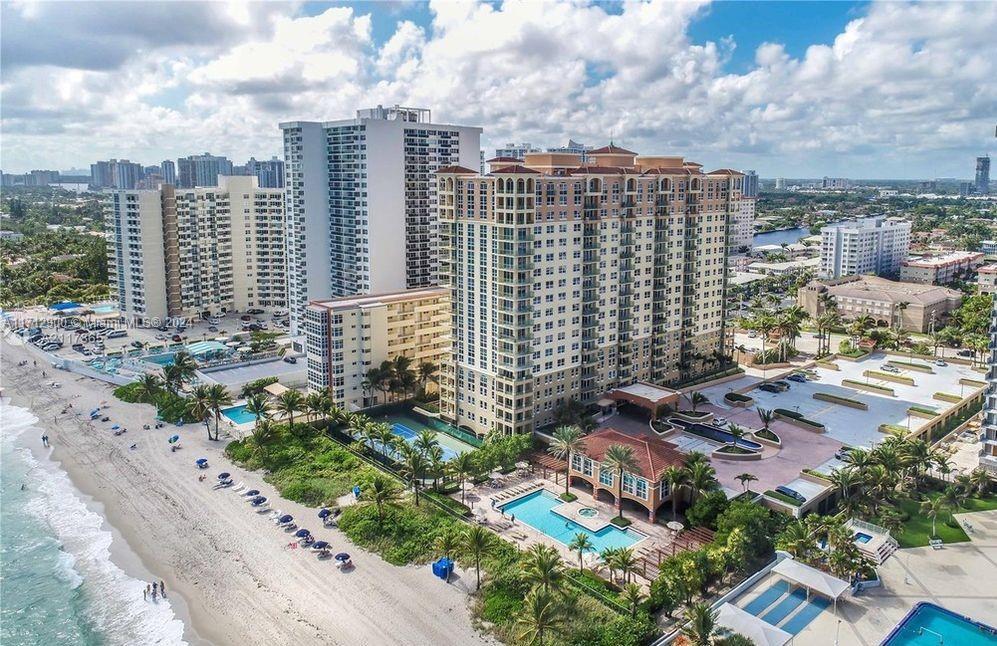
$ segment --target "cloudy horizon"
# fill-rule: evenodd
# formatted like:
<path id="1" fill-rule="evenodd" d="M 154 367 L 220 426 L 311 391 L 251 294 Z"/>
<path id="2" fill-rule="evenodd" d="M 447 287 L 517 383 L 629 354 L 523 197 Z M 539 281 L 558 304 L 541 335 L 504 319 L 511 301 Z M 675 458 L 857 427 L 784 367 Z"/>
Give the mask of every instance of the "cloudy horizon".
<path id="1" fill-rule="evenodd" d="M 570 138 L 597 146 L 612 141 L 645 153 L 684 155 L 709 167 L 755 168 L 764 177 L 971 178 L 975 156 L 994 151 L 997 109 L 997 3 L 654 3 L 508 2 L 255 3 L 155 2 L 5 3 L 1 4 L 2 171 L 85 168 L 98 159 L 127 158 L 147 165 L 207 151 L 241 162 L 282 154 L 279 121 L 349 119 L 359 108 L 397 104 L 430 108 L 435 122 L 482 126 L 486 154 L 510 141 L 562 146 Z"/>

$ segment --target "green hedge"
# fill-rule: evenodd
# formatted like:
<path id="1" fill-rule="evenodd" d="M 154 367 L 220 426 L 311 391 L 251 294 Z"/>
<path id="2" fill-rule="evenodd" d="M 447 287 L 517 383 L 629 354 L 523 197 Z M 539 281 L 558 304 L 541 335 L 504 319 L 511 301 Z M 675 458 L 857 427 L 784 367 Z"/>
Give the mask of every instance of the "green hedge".
<path id="1" fill-rule="evenodd" d="M 820 392 L 816 392 L 812 394 L 813 399 L 839 404 L 850 407 L 863 410 L 868 410 L 868 404 L 857 400 L 828 393 Z"/>
<path id="2" fill-rule="evenodd" d="M 941 413 L 936 409 L 923 406 L 914 405 L 909 407 L 908 410 L 908 414 L 914 414 L 918 416 L 928 416 L 929 419 L 939 415 Z"/>
<path id="3" fill-rule="evenodd" d="M 800 507 L 802 503 L 795 499 L 774 490 L 768 490 L 764 492 L 765 495 L 795 507 Z"/>
<path id="4" fill-rule="evenodd" d="M 745 403 L 750 403 L 754 399 L 746 395 L 734 392 L 729 392 L 724 395 L 724 398 L 730 401 L 740 402 Z"/>
<path id="5" fill-rule="evenodd" d="M 915 386 L 916 384 L 913 378 L 903 375 L 899 375 L 887 372 L 874 370 L 865 370 L 863 373 L 864 376 L 906 385 Z"/>
<path id="6" fill-rule="evenodd" d="M 777 408 L 772 411 L 777 418 L 781 418 L 789 423 L 806 428 L 808 427 L 822 431 L 826 428 L 824 424 L 811 420 L 796 412 L 788 409 Z"/>
<path id="7" fill-rule="evenodd" d="M 941 392 L 936 392 L 933 394 L 933 398 L 939 400 L 951 403 L 959 403 L 962 399 L 960 396 L 949 393 Z"/>
<path id="8" fill-rule="evenodd" d="M 878 428 L 879 432 L 888 433 L 898 433 L 903 434 L 907 433 L 908 429 L 906 427 L 894 424 L 880 424 Z"/>
<path id="9" fill-rule="evenodd" d="M 265 387 L 278 382 L 279 378 L 276 376 L 270 376 L 255 380 L 244 385 L 241 391 L 241 396 L 245 398 L 254 393 L 262 392 Z"/>
<path id="10" fill-rule="evenodd" d="M 864 390 L 886 394 L 892 396 L 896 396 L 895 391 L 891 388 L 874 384 L 867 384 L 863 382 L 851 379 L 842 379 L 842 385 L 854 388 L 860 390 Z"/>
<path id="11" fill-rule="evenodd" d="M 962 385 L 969 386 L 977 388 L 983 387 L 987 385 L 986 382 L 982 382 L 980 381 L 967 378 L 959 378 L 959 384 Z"/>
<path id="12" fill-rule="evenodd" d="M 775 433 L 768 429 L 763 429 L 754 430 L 754 435 L 757 437 L 781 444 L 781 440 Z"/>
<path id="13" fill-rule="evenodd" d="M 932 367 L 923 363 L 893 359 L 889 359 L 886 363 L 895 367 L 917 371 L 924 373 L 933 374 L 934 372 Z"/>

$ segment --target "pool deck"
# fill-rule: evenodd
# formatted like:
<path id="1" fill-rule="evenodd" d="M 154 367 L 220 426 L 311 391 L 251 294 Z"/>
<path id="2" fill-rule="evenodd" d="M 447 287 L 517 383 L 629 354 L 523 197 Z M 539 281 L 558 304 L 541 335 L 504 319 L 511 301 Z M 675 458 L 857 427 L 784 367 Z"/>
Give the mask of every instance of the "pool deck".
<path id="1" fill-rule="evenodd" d="M 847 592 L 838 603 L 838 618 L 829 608 L 814 619 L 810 625 L 796 636 L 795 644 L 831 645 L 837 643 L 843 646 L 873 646 L 879 644 L 918 601 L 929 601 L 962 615 L 993 625 L 997 622 L 997 592 L 993 583 L 997 580 L 997 511 L 956 514 L 957 520 L 966 528 L 971 540 L 967 542 L 946 544 L 939 551 L 928 547 L 899 550 L 878 569 L 883 582 L 882 587 L 869 589 L 855 598 Z"/>

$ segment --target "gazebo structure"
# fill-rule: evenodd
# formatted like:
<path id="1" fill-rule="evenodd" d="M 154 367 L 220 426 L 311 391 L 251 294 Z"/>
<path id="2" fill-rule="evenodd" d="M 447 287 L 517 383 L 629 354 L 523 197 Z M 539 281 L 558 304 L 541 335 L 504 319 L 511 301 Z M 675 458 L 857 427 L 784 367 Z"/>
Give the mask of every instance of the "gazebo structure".
<path id="1" fill-rule="evenodd" d="M 730 603 L 725 603 L 720 607 L 717 618 L 717 624 L 746 637 L 757 646 L 783 646 L 793 639 L 793 635 Z"/>
<path id="2" fill-rule="evenodd" d="M 792 584 L 805 588 L 807 592 L 807 597 L 814 593 L 833 600 L 835 613 L 837 600 L 850 587 L 849 583 L 813 567 L 804 564 L 791 558 L 786 558 L 774 567 L 771 572 Z"/>
<path id="3" fill-rule="evenodd" d="M 675 407 L 680 397 L 680 392 L 645 382 L 636 382 L 629 385 L 611 390 L 599 401 L 599 405 L 608 404 L 615 405 L 622 401 L 629 403 L 649 411 L 652 420 L 657 419 L 659 409 L 665 405 Z"/>

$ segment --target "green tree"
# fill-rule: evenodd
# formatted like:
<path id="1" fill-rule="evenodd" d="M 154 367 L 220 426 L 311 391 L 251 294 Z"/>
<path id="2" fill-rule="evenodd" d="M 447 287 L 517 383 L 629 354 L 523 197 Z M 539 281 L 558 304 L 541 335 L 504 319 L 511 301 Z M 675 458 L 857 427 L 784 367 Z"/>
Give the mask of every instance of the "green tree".
<path id="1" fill-rule="evenodd" d="M 163 382 L 159 377 L 153 374 L 143 374 L 136 383 L 135 394 L 141 401 L 150 403 L 154 402 L 162 390 Z"/>
<path id="2" fill-rule="evenodd" d="M 522 564 L 523 571 L 528 580 L 545 590 L 552 591 L 557 590 L 563 577 L 563 569 L 560 555 L 556 549 L 543 543 L 534 543 L 524 554 Z"/>
<path id="3" fill-rule="evenodd" d="M 662 473 L 661 477 L 661 481 L 666 483 L 671 497 L 673 521 L 677 519 L 677 507 L 682 489 L 686 486 L 688 479 L 686 471 L 682 468 L 673 465 L 665 468 Z"/>
<path id="4" fill-rule="evenodd" d="M 212 410 L 212 405 L 210 392 L 208 385 L 198 385 L 194 389 L 186 405 L 187 409 L 187 413 L 191 418 L 200 420 L 205 426 L 209 440 L 212 440 L 209 422 Z"/>
<path id="5" fill-rule="evenodd" d="M 376 506 L 379 526 L 383 526 L 384 514 L 384 508 L 393 504 L 398 500 L 399 492 L 395 483 L 384 476 L 380 474 L 375 474 L 366 487 L 361 489 L 360 500 L 366 503 L 372 504 Z"/>
<path id="6" fill-rule="evenodd" d="M 593 549 L 594 546 L 588 534 L 581 532 L 577 532 L 568 547 L 570 551 L 578 553 L 579 572 L 583 571 L 583 561 L 584 553 Z"/>
<path id="7" fill-rule="evenodd" d="M 640 586 L 633 582 L 625 584 L 621 592 L 621 597 L 625 605 L 629 608 L 631 618 L 636 617 L 637 611 L 640 605 L 644 600 L 645 597 Z"/>
<path id="8" fill-rule="evenodd" d="M 748 487 L 750 483 L 758 480 L 758 478 L 752 474 L 747 472 L 739 475 L 734 478 L 741 483 L 745 493 L 748 491 Z"/>
<path id="9" fill-rule="evenodd" d="M 687 394 L 686 397 L 690 403 L 693 412 L 697 412 L 700 405 L 709 404 L 709 399 L 699 391 L 694 391 Z"/>
<path id="10" fill-rule="evenodd" d="M 210 404 L 210 414 L 214 419 L 215 427 L 214 440 L 219 441 L 219 425 L 222 415 L 222 409 L 231 405 L 234 401 L 223 384 L 212 384 L 208 389 L 208 397 Z"/>
<path id="11" fill-rule="evenodd" d="M 605 452 L 603 459 L 603 468 L 607 468 L 615 473 L 616 481 L 616 503 L 619 519 L 623 519 L 622 506 L 622 488 L 624 472 L 637 472 L 638 467 L 633 448 L 628 446 L 616 444 L 608 447 Z"/>
<path id="12" fill-rule="evenodd" d="M 473 477 L 477 472 L 477 468 L 473 452 L 464 452 L 453 458 L 447 465 L 451 475 L 459 484 L 461 492 L 461 503 L 463 504 L 465 500 L 465 484 L 468 478 Z"/>
<path id="13" fill-rule="evenodd" d="M 693 604 L 686 612 L 687 623 L 683 626 L 681 633 L 689 642 L 693 646 L 712 646 L 720 628 L 717 622 L 717 612 L 706 602 Z"/>
<path id="14" fill-rule="evenodd" d="M 247 411 L 255 416 L 255 424 L 257 425 L 263 420 L 269 419 L 271 407 L 267 398 L 261 393 L 253 393 L 247 396 L 245 408 Z"/>
<path id="15" fill-rule="evenodd" d="M 569 494 L 569 474 L 572 455 L 579 452 L 584 451 L 585 446 L 581 429 L 576 426 L 560 426 L 553 433 L 553 440 L 548 448 L 548 452 L 555 457 L 565 460 L 568 466 L 565 472 L 565 495 Z"/>
<path id="16" fill-rule="evenodd" d="M 518 637 L 527 644 L 543 646 L 545 635 L 553 631 L 555 632 L 563 626 L 565 621 L 562 605 L 555 595 L 541 587 L 535 587 L 525 597 L 523 610 L 516 620 L 516 625 L 519 629 Z"/>
<path id="17" fill-rule="evenodd" d="M 474 562 L 476 574 L 476 589 L 480 590 L 481 582 L 481 576 L 480 571 L 481 559 L 489 555 L 494 551 L 496 538 L 489 530 L 480 525 L 469 525 L 465 530 L 462 537 L 462 552 Z"/>
<path id="18" fill-rule="evenodd" d="M 304 399 L 301 393 L 297 390 L 289 389 L 280 394 L 277 399 L 276 410 L 289 418 L 289 430 L 294 431 L 294 419 L 295 413 L 302 410 L 304 403 Z"/>
<path id="19" fill-rule="evenodd" d="M 418 506 L 420 498 L 419 491 L 422 478 L 425 476 L 428 466 L 427 460 L 422 452 L 407 443 L 402 443 L 400 446 L 401 467 L 400 471 L 408 481 L 414 492 L 416 506 Z"/>

